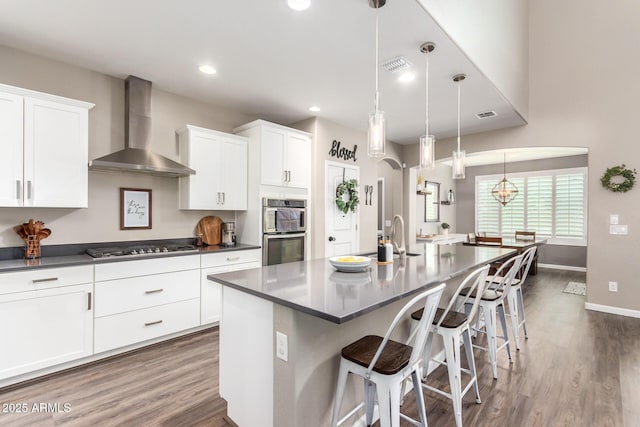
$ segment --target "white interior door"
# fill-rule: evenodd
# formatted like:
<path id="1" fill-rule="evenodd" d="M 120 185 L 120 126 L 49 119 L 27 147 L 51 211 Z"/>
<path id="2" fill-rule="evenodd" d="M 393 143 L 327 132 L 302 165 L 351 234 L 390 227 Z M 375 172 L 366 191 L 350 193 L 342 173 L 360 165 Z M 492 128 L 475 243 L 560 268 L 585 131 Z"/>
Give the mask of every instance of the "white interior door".
<path id="1" fill-rule="evenodd" d="M 326 176 L 325 199 L 325 256 L 327 257 L 357 253 L 359 249 L 359 233 L 358 229 L 359 217 L 359 211 L 344 214 L 338 208 L 335 202 L 336 192 L 336 188 L 343 180 L 356 179 L 359 181 L 359 167 L 329 161 L 325 161 Z"/>

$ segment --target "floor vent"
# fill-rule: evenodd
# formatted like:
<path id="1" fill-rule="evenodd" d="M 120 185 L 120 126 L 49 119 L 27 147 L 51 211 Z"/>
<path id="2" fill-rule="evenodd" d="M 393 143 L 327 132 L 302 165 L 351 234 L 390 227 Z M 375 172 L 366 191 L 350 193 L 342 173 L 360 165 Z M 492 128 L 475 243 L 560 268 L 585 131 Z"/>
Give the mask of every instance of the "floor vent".
<path id="1" fill-rule="evenodd" d="M 414 65 L 403 56 L 399 56 L 386 61 L 382 64 L 383 68 L 390 72 L 394 73 L 407 70 L 411 68 Z"/>
<path id="2" fill-rule="evenodd" d="M 476 113 L 475 116 L 479 119 L 484 119 L 497 116 L 497 113 L 494 111 L 485 111 L 487 112 Z"/>

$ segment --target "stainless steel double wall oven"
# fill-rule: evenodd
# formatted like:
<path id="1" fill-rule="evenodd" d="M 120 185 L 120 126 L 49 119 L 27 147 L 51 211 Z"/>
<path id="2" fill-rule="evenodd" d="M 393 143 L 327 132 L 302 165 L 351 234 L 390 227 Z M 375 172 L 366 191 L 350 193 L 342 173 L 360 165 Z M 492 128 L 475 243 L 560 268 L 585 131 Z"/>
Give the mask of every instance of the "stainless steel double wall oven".
<path id="1" fill-rule="evenodd" d="M 263 265 L 271 265 L 305 260 L 306 241 L 307 213 L 306 200 L 292 199 L 277 199 L 263 198 Z"/>

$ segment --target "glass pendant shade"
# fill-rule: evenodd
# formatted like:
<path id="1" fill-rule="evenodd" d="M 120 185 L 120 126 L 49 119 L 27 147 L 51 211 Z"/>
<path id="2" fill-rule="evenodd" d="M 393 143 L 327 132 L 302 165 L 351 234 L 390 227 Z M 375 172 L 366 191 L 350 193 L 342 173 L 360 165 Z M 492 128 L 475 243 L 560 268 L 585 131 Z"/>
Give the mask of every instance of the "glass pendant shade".
<path id="1" fill-rule="evenodd" d="M 386 125 L 385 115 L 383 111 L 376 111 L 369 115 L 368 140 L 368 156 L 373 157 L 381 157 L 385 155 Z"/>
<path id="2" fill-rule="evenodd" d="M 432 135 L 422 135 L 419 142 L 420 158 L 420 169 L 433 169 L 435 165 L 435 137 Z"/>
<path id="3" fill-rule="evenodd" d="M 465 179 L 465 158 L 466 154 L 465 150 L 452 151 L 452 179 Z"/>

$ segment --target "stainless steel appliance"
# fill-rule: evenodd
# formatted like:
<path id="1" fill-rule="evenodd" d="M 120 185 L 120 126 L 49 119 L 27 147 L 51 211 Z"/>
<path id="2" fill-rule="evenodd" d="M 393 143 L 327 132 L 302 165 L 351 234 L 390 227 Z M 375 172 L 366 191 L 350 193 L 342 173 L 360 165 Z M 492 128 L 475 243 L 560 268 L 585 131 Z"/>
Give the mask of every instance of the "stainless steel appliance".
<path id="1" fill-rule="evenodd" d="M 189 244 L 182 244 L 170 243 L 163 243 L 147 245 L 124 246 L 114 247 L 92 248 L 86 250 L 86 253 L 94 258 L 128 257 L 140 257 L 167 254 L 174 252 L 197 252 L 198 249 L 194 246 Z"/>
<path id="2" fill-rule="evenodd" d="M 235 222 L 223 222 L 222 234 L 221 245 L 228 247 L 236 245 Z"/>
<path id="3" fill-rule="evenodd" d="M 275 199 L 263 198 L 263 265 L 271 265 L 305 260 L 306 246 L 306 221 L 307 217 L 306 206 L 306 200 L 290 199 Z"/>

